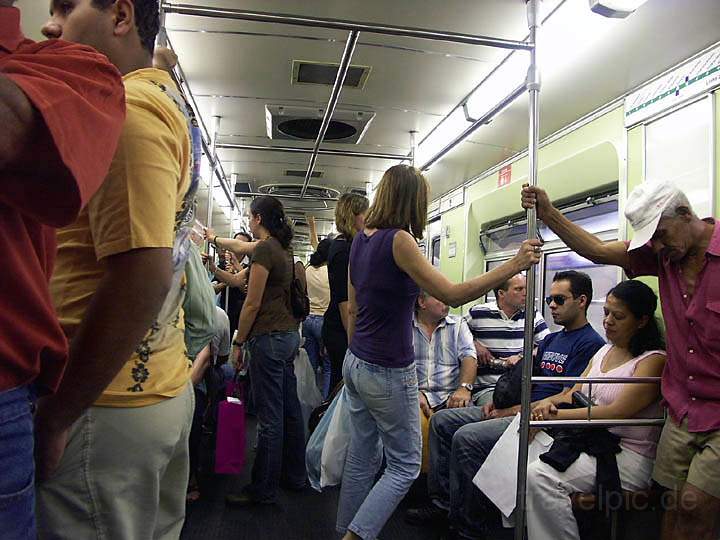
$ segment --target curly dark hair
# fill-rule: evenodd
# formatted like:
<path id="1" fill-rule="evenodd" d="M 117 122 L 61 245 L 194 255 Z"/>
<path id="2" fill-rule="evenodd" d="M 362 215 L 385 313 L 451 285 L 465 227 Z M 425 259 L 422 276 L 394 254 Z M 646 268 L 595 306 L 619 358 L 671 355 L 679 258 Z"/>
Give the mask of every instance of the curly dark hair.
<path id="1" fill-rule="evenodd" d="M 143 47 L 152 55 L 154 52 L 156 38 L 159 32 L 160 27 L 159 4 L 159 0 L 132 0 L 135 10 L 135 21 L 137 30 Z M 92 4 L 96 7 L 102 10 L 107 9 L 115 3 L 115 0 L 92 0 Z"/>

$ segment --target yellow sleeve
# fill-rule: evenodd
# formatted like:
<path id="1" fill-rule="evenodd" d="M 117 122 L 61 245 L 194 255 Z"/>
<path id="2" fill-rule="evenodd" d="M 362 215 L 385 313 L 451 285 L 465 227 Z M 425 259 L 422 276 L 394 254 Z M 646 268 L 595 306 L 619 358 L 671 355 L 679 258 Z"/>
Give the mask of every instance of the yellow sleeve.
<path id="1" fill-rule="evenodd" d="M 127 115 L 118 147 L 107 178 L 88 206 L 91 230 L 97 259 L 141 248 L 173 248 L 175 217 L 180 196 L 179 191 L 185 173 L 184 168 L 183 149 L 187 142 L 187 129 L 182 118 L 178 118 L 179 113 L 173 110 L 174 104 L 164 96 L 158 96 L 152 88 L 133 92 L 128 86 Z M 145 95 L 136 95 L 144 91 Z"/>

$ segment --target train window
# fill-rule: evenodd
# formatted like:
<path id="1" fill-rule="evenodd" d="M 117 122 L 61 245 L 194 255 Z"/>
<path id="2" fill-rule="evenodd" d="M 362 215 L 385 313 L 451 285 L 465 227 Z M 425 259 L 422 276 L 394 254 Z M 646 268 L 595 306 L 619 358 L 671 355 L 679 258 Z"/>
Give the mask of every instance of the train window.
<path id="1" fill-rule="evenodd" d="M 571 251 L 562 251 L 546 254 L 544 264 L 544 297 L 549 295 L 553 277 L 556 272 L 567 270 L 578 270 L 586 273 L 591 277 L 593 284 L 593 298 L 588 313 L 589 322 L 600 335 L 604 336 L 603 325 L 603 309 L 605 298 L 610 289 L 618 283 L 618 270 L 616 266 L 602 265 L 595 264 Z M 551 331 L 559 331 L 561 327 L 553 323 L 548 306 L 543 301 L 543 309 L 544 317 Z"/>
<path id="2" fill-rule="evenodd" d="M 564 212 L 564 214 L 568 219 L 588 232 L 595 234 L 604 232 L 617 230 L 619 219 L 617 198 L 604 202 L 590 205 L 577 209 Z M 539 231 L 544 241 L 547 243 L 558 239 L 558 236 L 543 223 L 539 221 Z"/>
<path id="3" fill-rule="evenodd" d="M 440 259 L 441 237 L 437 236 L 432 239 L 431 246 L 431 259 L 432 265 L 439 268 L 440 266 Z"/>
<path id="4" fill-rule="evenodd" d="M 493 260 L 487 261 L 486 266 L 486 273 L 501 265 L 509 259 L 500 259 L 498 260 Z M 485 296 L 485 302 L 490 302 L 495 300 L 495 296 L 494 291 L 490 290 Z"/>
<path id="5" fill-rule="evenodd" d="M 687 196 L 697 215 L 704 217 L 712 214 L 712 197 L 708 195 L 713 193 L 711 165 L 713 161 L 712 136 L 712 121 L 713 117 L 710 99 L 706 98 L 684 107 L 648 124 L 646 128 L 646 171 L 645 178 L 649 180 L 669 180 L 682 189 Z"/>
<path id="6" fill-rule="evenodd" d="M 592 234 L 617 230 L 619 220 L 617 199 L 613 198 L 596 203 L 581 203 L 581 207 L 563 210 L 563 214 L 571 221 Z M 481 238 L 484 248 L 488 254 L 494 254 L 502 252 L 516 251 L 527 237 L 527 224 L 523 221 L 518 223 L 512 223 L 492 229 L 483 233 Z M 545 243 L 558 240 L 557 235 L 541 222 L 539 222 L 539 232 Z"/>
<path id="7" fill-rule="evenodd" d="M 482 239 L 487 253 L 513 251 L 517 251 L 522 243 L 527 237 L 527 226 L 524 222 L 519 224 L 503 226 L 483 234 Z"/>

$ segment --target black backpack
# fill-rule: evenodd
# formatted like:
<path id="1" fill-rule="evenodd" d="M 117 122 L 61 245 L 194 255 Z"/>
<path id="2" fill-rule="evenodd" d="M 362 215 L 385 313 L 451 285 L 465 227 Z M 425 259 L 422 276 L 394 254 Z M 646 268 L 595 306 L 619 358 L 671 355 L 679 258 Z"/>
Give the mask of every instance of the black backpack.
<path id="1" fill-rule="evenodd" d="M 290 289 L 290 301 L 292 314 L 297 321 L 304 321 L 310 313 L 310 304 L 307 292 L 307 284 L 305 276 L 305 270 L 303 264 L 299 262 L 293 264 L 293 277 Z M 299 264 L 301 271 L 296 271 Z"/>
<path id="2" fill-rule="evenodd" d="M 524 358 L 503 373 L 496 383 L 493 395 L 493 403 L 496 409 L 503 409 L 512 407 L 521 404 L 522 384 L 522 367 L 524 364 Z M 533 366 L 533 374 L 536 375 L 535 366 Z"/>

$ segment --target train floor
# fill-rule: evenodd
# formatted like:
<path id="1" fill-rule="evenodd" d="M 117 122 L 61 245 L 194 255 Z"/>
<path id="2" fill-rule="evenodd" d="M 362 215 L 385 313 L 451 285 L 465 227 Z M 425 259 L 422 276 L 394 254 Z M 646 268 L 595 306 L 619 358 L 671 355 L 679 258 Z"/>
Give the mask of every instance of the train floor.
<path id="1" fill-rule="evenodd" d="M 255 418 L 247 416 L 248 442 L 246 466 L 243 473 L 235 476 L 219 475 L 203 479 L 201 483 L 201 496 L 199 500 L 188 504 L 186 520 L 180 540 L 324 540 L 339 539 L 341 535 L 334 530 L 339 489 L 326 489 L 321 494 L 308 487 L 302 492 L 281 491 L 277 505 L 236 508 L 225 506 L 224 495 L 229 492 L 236 491 L 249 482 L 250 470 L 254 457 L 252 443 L 255 439 Z M 404 510 L 414 503 L 422 500 L 422 485 L 419 481 L 386 525 L 379 537 L 382 540 L 436 540 L 441 537 L 441 531 L 408 526 L 403 520 Z"/>
<path id="2" fill-rule="evenodd" d="M 219 475 L 201 479 L 201 499 L 188 504 L 186 520 L 180 540 L 335 540 L 340 538 L 334 527 L 339 489 L 327 489 L 320 494 L 309 488 L 302 492 L 281 491 L 277 505 L 240 508 L 227 507 L 224 502 L 224 494 L 238 490 L 249 481 L 251 464 L 254 458 L 252 443 L 255 438 L 255 417 L 248 417 L 248 433 L 247 464 L 243 473 L 235 476 Z M 380 540 L 442 540 L 445 536 L 445 531 L 431 528 L 420 528 L 407 525 L 403 520 L 403 514 L 406 508 L 425 502 L 426 495 L 423 482 L 420 478 L 388 522 L 379 536 Z M 659 536 L 659 517 L 650 512 L 644 512 L 622 523 L 618 540 L 656 540 Z M 605 540 L 609 538 L 607 530 L 594 520 L 588 521 L 583 518 L 583 540 Z M 512 530 L 506 530 L 503 534 L 493 535 L 493 540 L 509 540 L 513 538 Z"/>

